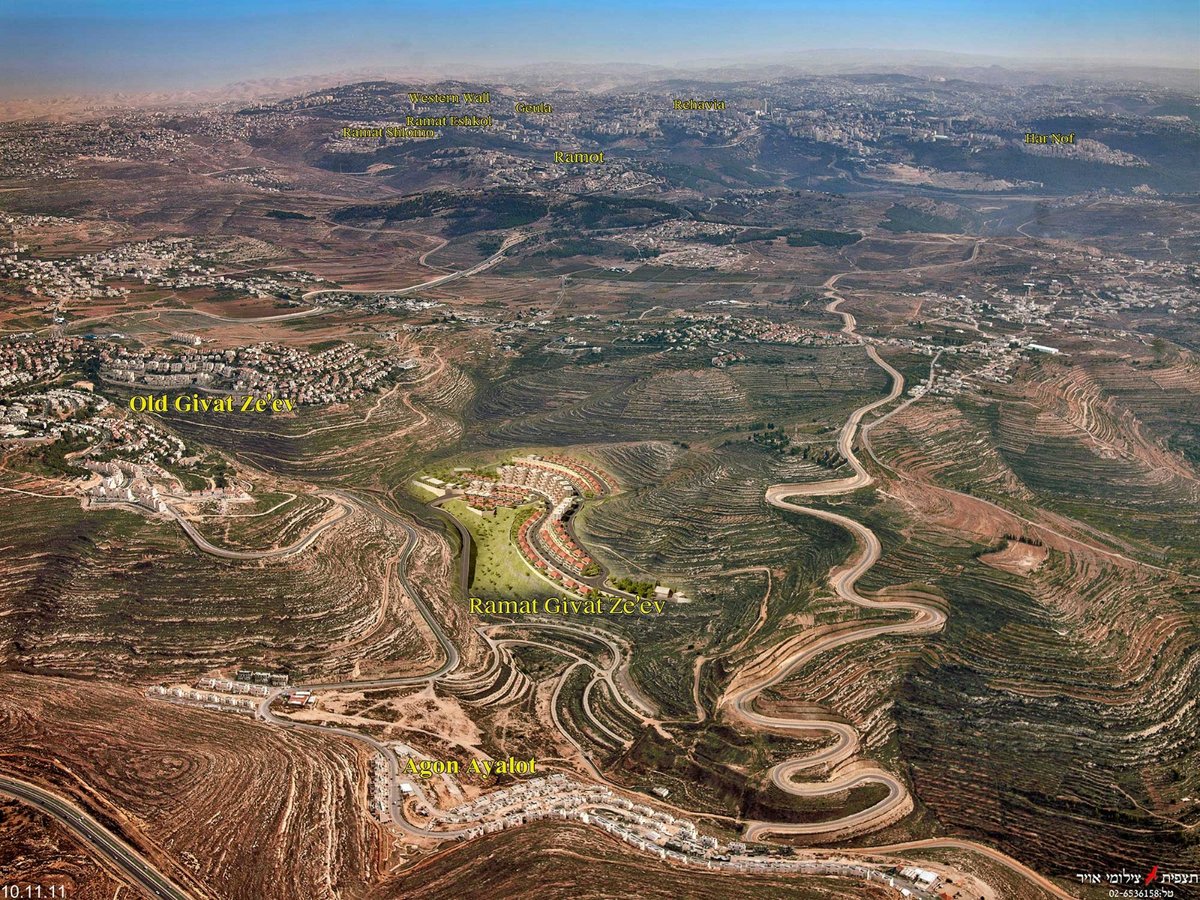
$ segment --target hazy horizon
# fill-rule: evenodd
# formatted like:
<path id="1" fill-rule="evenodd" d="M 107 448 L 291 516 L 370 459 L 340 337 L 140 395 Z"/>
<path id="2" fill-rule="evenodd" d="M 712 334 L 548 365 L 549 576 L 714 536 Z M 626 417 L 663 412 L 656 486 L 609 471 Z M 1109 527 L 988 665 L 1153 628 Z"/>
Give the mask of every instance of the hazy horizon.
<path id="1" fill-rule="evenodd" d="M 641 65 L 680 69 L 708 66 L 766 65 L 810 53 L 908 54 L 931 56 L 947 54 L 1038 69 L 1061 69 L 1071 64 L 1195 69 L 1200 55 L 1200 14 L 1194 1 L 1154 0 L 1145 3 L 1001 0 L 981 9 L 968 0 L 921 0 L 911 3 L 865 0 L 849 5 L 820 0 L 752 0 L 739 6 L 720 0 L 683 5 L 657 2 L 644 6 L 618 0 L 601 7 L 563 8 L 538 0 L 517 6 L 490 0 L 466 0 L 450 9 L 374 0 L 353 0 L 333 6 L 311 0 L 259 0 L 153 4 L 136 0 L 70 0 L 48 4 L 11 0 L 0 14 L 0 90 L 6 97 L 209 90 L 240 82 L 352 72 L 419 71 L 435 76 L 556 64 L 567 59 L 570 66 Z"/>

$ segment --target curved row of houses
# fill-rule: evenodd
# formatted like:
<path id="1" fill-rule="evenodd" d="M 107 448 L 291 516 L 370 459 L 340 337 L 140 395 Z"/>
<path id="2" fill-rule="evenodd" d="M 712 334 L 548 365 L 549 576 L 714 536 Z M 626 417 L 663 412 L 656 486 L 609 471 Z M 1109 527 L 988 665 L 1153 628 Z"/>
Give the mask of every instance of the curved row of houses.
<path id="1" fill-rule="evenodd" d="M 549 457 L 531 456 L 519 457 L 511 463 L 498 467 L 495 477 L 474 473 L 464 482 L 465 500 L 475 509 L 486 513 L 501 507 L 517 507 L 536 496 L 547 503 L 547 512 L 529 518 L 519 526 L 516 538 L 520 551 L 532 565 L 552 580 L 562 583 L 567 589 L 586 595 L 593 589 L 579 579 L 595 561 L 575 540 L 569 528 L 569 521 L 584 496 L 604 495 L 610 491 L 610 482 L 603 474 L 570 457 L 555 455 Z"/>

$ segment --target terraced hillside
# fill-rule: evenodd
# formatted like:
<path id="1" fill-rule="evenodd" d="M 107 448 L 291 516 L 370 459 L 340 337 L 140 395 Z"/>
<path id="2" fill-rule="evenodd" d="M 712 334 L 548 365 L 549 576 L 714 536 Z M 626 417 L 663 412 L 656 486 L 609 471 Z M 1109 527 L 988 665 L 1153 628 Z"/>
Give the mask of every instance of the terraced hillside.
<path id="1" fill-rule="evenodd" d="M 0 874 L 10 884 L 41 884 L 44 891 L 60 891 L 83 900 L 107 900 L 132 887 L 110 873 L 93 857 L 85 845 L 49 816 L 17 801 L 6 799 L 0 802 L 0 857 L 5 861 L 0 867 Z"/>
<path id="2" fill-rule="evenodd" d="M 1179 602 L 1151 581 L 1138 583 L 1125 570 L 1082 571 L 1078 563 L 1055 555 L 1029 585 L 1020 577 L 971 562 L 944 584 L 955 614 L 946 633 L 906 680 L 896 707 L 899 747 L 911 765 L 916 792 L 942 823 L 979 834 L 1054 873 L 1067 853 L 1079 864 L 1102 870 L 1128 859 L 1167 857 L 1194 867 L 1200 856 L 1194 837 L 1195 813 L 1185 799 L 1197 790 L 1196 719 L 1192 701 L 1200 675 L 1192 652 L 1197 634 Z M 1038 841 L 1015 841 L 1010 835 L 1036 833 Z M 1027 683 L 1029 671 L 1044 673 L 1033 686 Z M 1124 623 L 1114 635 L 1111 622 Z"/>
<path id="3" fill-rule="evenodd" d="M 0 771 L 42 785 L 71 798 L 143 852 L 154 863 L 201 896 L 296 896 L 328 898 L 362 894 L 376 872 L 379 833 L 360 811 L 365 764 L 353 746 L 301 733 L 274 732 L 235 716 L 149 702 L 139 691 L 93 682 L 9 674 L 0 679 Z M 319 828 L 328 840 L 311 841 L 308 828 Z"/>
<path id="4" fill-rule="evenodd" d="M 969 491 L 1017 509 L 1039 507 L 1077 522 L 1076 529 L 1090 530 L 1094 538 L 1147 561 L 1193 569 L 1200 556 L 1200 536 L 1190 525 L 1200 511 L 1200 471 L 1182 450 L 1194 425 L 1197 385 L 1187 369 L 1179 370 L 1161 386 L 1129 366 L 1085 360 L 1078 367 L 1044 363 L 1028 367 L 1013 384 L 991 388 L 984 395 L 959 402 L 957 411 L 927 406 L 884 426 L 879 433 L 904 432 L 886 460 L 950 486 Z"/>
<path id="5" fill-rule="evenodd" d="M 945 79 L 906 74 L 716 80 L 693 87 L 728 93 L 729 116 L 646 106 L 689 83 L 494 85 L 498 128 L 447 128 L 434 140 L 351 139 L 342 129 L 445 104 L 409 96 L 410 86 L 371 81 L 253 105 L 79 116 L 0 126 L 0 311 L 9 334 L 0 343 L 0 552 L 0 771 L 41 783 L 85 806 L 199 899 L 498 896 L 892 898 L 879 881 L 914 863 L 954 874 L 921 900 L 1083 898 L 1076 872 L 1200 870 L 1200 364 L 1196 360 L 1197 200 L 1182 195 L 1196 142 L 1195 99 L 1151 88 L 1022 77 L 992 94 L 1002 68 Z M 0 877 L 56 877 L 82 897 L 130 893 L 50 821 L 0 802 Z M 299 408 L 252 416 L 137 412 L 131 396 L 167 387 L 200 394 L 264 389 L 304 398 Z M 462 588 L 498 601 L 563 594 L 513 551 L 514 538 L 580 597 L 608 589 L 653 605 L 630 612 L 480 612 Z M 294 684 L 218 714 L 146 689 L 158 680 L 216 685 L 242 667 L 287 671 Z M 551 496 L 547 479 L 481 483 L 503 461 L 525 454 L 573 456 L 607 475 Z M 92 489 L 81 455 L 186 471 L 178 488 L 165 470 L 148 504 Z M 1102 128 L 1080 159 L 1029 153 L 1019 127 Z M 610 154 L 604 166 L 548 166 L 548 144 L 568 134 Z M 468 759 L 537 758 L 537 778 L 467 772 Z M 534 88 L 555 102 L 555 119 L 507 112 Z M 412 778 L 409 762 L 462 761 L 461 777 Z M 826 879 L 793 862 L 853 862 Z M 1062 107 L 1107 111 L 1050 119 Z"/>
<path id="6" fill-rule="evenodd" d="M 495 835 L 440 853 L 412 868 L 386 880 L 371 896 L 379 898 L 402 896 L 418 898 L 449 897 L 461 889 L 461 879 L 468 878 L 481 890 L 499 896 L 520 896 L 528 884 L 537 883 L 539 896 L 554 898 L 604 898 L 620 894 L 636 883 L 639 896 L 669 898 L 681 895 L 698 898 L 766 898 L 784 895 L 802 900 L 823 900 L 847 896 L 848 890 L 865 900 L 882 900 L 890 889 L 829 878 L 783 878 L 754 875 L 732 879 L 692 869 L 682 869 L 625 852 L 618 842 L 604 834 L 578 826 L 542 823 L 525 828 L 510 837 Z"/>
<path id="7" fill-rule="evenodd" d="M 788 348 L 749 346 L 747 365 L 727 371 L 711 367 L 710 354 L 657 352 L 625 354 L 602 363 L 555 363 L 538 366 L 536 360 L 515 364 L 507 375 L 487 386 L 469 414 L 472 423 L 464 438 L 476 447 L 558 446 L 645 440 L 697 441 L 731 433 L 735 428 L 766 420 L 806 423 L 833 421 L 883 382 L 862 365 L 861 353 L 849 348 Z"/>
<path id="8" fill-rule="evenodd" d="M 269 428 L 261 422 L 234 419 L 218 422 L 176 414 L 166 416 L 168 424 L 186 439 L 214 447 L 248 464 L 282 475 L 320 482 L 353 480 L 379 486 L 392 480 L 380 473 L 411 467 L 424 456 L 457 440 L 461 433 L 461 412 L 473 394 L 472 382 L 459 366 L 445 359 L 437 343 L 418 349 L 421 365 L 393 389 L 352 405 L 301 407 L 292 418 L 271 418 Z"/>
<path id="9" fill-rule="evenodd" d="M 253 551 L 277 546 L 285 547 L 295 544 L 338 510 L 335 499 L 328 495 L 264 490 L 254 493 L 254 502 L 231 504 L 226 508 L 214 508 L 215 504 L 199 504 L 195 514 L 188 516 L 198 530 L 211 544 L 232 550 Z"/>
<path id="10" fill-rule="evenodd" d="M 932 640 L 896 688 L 895 749 L 909 763 L 914 791 L 944 826 L 974 834 L 1027 858 L 1045 871 L 1108 870 L 1130 859 L 1170 859 L 1177 869 L 1195 868 L 1200 857 L 1194 804 L 1200 725 L 1192 698 L 1200 684 L 1196 654 L 1198 596 L 1195 578 L 1154 564 L 1192 569 L 1196 486 L 1191 465 L 1149 434 L 1123 402 L 1105 393 L 1084 371 L 1036 367 L 1012 385 L 956 406 L 920 404 L 897 416 L 871 435 L 878 455 L 893 471 L 893 510 L 920 524 L 897 537 L 867 581 L 881 585 L 918 576 L 946 598 L 950 612 L 946 631 Z"/>
<path id="11" fill-rule="evenodd" d="M 849 539 L 835 528 L 797 518 L 784 522 L 763 503 L 761 485 L 768 478 L 815 478 L 825 470 L 792 457 L 779 459 L 744 442 L 717 449 L 684 449 L 662 442 L 610 445 L 597 451 L 626 487 L 621 494 L 586 514 L 582 526 L 587 544 L 613 569 L 637 576 L 652 573 L 666 583 L 687 587 L 695 602 L 672 606 L 666 619 L 632 623 L 640 645 L 653 649 L 635 657 L 635 673 L 667 711 L 678 717 L 694 717 L 693 683 L 696 655 L 714 655 L 730 648 L 750 630 L 772 633 L 799 627 L 821 573 L 849 550 Z M 761 570 L 770 571 L 775 581 L 770 604 L 763 605 L 764 580 Z M 710 672 L 704 672 L 698 690 L 708 693 Z"/>
<path id="12" fill-rule="evenodd" d="M 0 597 L 3 604 L 8 665 L 43 670 L 139 678 L 179 673 L 189 678 L 206 669 L 252 663 L 290 668 L 307 674 L 349 670 L 362 656 L 419 662 L 429 654 L 426 638 L 395 588 L 387 592 L 403 537 L 361 510 L 323 534 L 311 548 L 291 556 L 244 562 L 218 559 L 197 549 L 173 522 L 153 521 L 124 510 L 81 510 L 75 498 L 54 500 L 6 493 L 6 508 L 13 512 L 0 526 L 10 566 Z"/>

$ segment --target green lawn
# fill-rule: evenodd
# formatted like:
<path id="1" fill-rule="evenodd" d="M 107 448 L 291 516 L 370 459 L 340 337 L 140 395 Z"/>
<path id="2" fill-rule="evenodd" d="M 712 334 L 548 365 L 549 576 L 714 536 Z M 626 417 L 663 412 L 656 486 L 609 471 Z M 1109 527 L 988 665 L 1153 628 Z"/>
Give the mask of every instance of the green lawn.
<path id="1" fill-rule="evenodd" d="M 476 556 L 474 577 L 471 587 L 471 595 L 487 599 L 520 599 L 558 595 L 557 584 L 536 574 L 524 561 L 512 537 L 514 520 L 526 511 L 536 509 L 538 504 L 528 504 L 515 510 L 503 508 L 496 510 L 495 516 L 482 516 L 469 509 L 466 503 L 460 500 L 454 500 L 444 504 L 442 508 L 464 524 L 470 532 L 475 543 Z"/>

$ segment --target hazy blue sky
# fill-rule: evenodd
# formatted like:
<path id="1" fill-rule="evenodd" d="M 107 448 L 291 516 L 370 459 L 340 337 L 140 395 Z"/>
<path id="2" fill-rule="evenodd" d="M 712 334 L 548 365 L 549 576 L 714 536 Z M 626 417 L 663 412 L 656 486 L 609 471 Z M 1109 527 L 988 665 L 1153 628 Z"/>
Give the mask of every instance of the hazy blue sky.
<path id="1" fill-rule="evenodd" d="M 1172 66 L 1200 65 L 1200 0 L 769 0 L 669 2 L 654 0 L 467 0 L 413 3 L 376 0 L 153 0 L 0 0 L 0 91 L 7 95 L 206 87 L 254 78 L 374 69 L 453 68 L 455 64 L 494 66 L 554 61 L 683 64 L 696 60 L 752 61 L 815 48 L 919 49 L 1026 58 L 1051 63 L 1079 56 Z"/>

